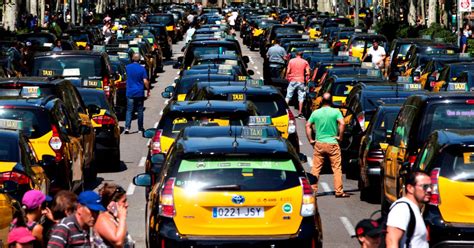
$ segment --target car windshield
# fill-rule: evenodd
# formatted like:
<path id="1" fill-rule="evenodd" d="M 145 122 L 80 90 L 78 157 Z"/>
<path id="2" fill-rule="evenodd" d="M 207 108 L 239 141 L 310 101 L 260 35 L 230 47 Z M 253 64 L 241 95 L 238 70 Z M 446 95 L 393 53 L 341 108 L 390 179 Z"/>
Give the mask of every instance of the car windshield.
<path id="1" fill-rule="evenodd" d="M 459 77 L 459 75 L 463 72 L 469 71 L 473 71 L 474 69 L 474 64 L 468 64 L 470 65 L 454 66 L 452 67 L 450 71 L 450 77 L 452 77 L 447 79 L 447 80 L 451 80 L 452 78 Z"/>
<path id="2" fill-rule="evenodd" d="M 96 105 L 102 109 L 105 109 L 110 111 L 111 109 L 106 98 L 104 91 L 100 90 L 95 90 L 80 88 L 78 88 L 80 94 L 86 106 L 91 105 Z"/>
<path id="3" fill-rule="evenodd" d="M 420 142 L 425 141 L 429 134 L 435 130 L 442 129 L 471 129 L 474 125 L 474 105 L 467 104 L 463 103 L 452 103 L 450 104 L 432 104 L 428 109 L 423 122 L 422 133 L 421 131 L 422 136 Z"/>
<path id="4" fill-rule="evenodd" d="M 0 111 L 0 120 L 11 120 L 22 121 L 17 128 L 21 130 L 27 137 L 32 138 L 38 138 L 48 133 L 51 129 L 51 125 L 49 121 L 49 117 L 45 110 L 41 109 L 31 108 L 26 108 L 22 109 L 18 108 L 2 108 Z"/>
<path id="5" fill-rule="evenodd" d="M 375 129 L 381 129 L 388 130 L 392 130 L 394 125 L 395 119 L 397 118 L 398 114 L 398 112 L 396 111 L 394 112 L 385 112 L 378 121 L 375 127 Z"/>
<path id="6" fill-rule="evenodd" d="M 400 47 L 398 54 L 399 57 L 406 56 L 406 55 L 408 51 L 411 46 L 411 44 L 402 44 Z"/>
<path id="7" fill-rule="evenodd" d="M 181 114 L 174 114 L 174 113 L 163 117 L 159 124 L 159 128 L 163 130 L 163 135 L 168 137 L 175 138 L 179 133 L 183 129 L 190 126 L 197 126 L 201 125 L 212 126 L 227 126 L 231 125 L 236 126 L 242 126 L 246 123 L 245 119 L 249 116 L 235 116 L 231 118 L 229 113 L 213 114 L 206 114 L 194 113 L 185 115 Z"/>
<path id="8" fill-rule="evenodd" d="M 334 96 L 346 96 L 349 94 L 353 87 L 351 84 L 351 82 L 346 82 L 348 83 L 341 83 L 333 84 L 332 89 L 331 87 L 332 91 L 331 94 Z"/>
<path id="9" fill-rule="evenodd" d="M 280 28 L 276 29 L 275 33 L 280 34 L 284 34 L 297 33 L 297 32 L 302 30 L 302 29 L 294 27 L 283 27 L 285 28 Z"/>
<path id="10" fill-rule="evenodd" d="M 196 57 L 201 55 L 210 54 L 223 54 L 228 51 L 236 51 L 236 50 L 230 47 L 218 46 L 202 46 L 200 47 L 196 47 L 193 51 L 194 56 Z"/>
<path id="11" fill-rule="evenodd" d="M 440 175 L 454 181 L 474 182 L 474 149 L 466 147 L 455 145 L 451 146 L 444 150 L 440 163 L 441 167 Z"/>
<path id="12" fill-rule="evenodd" d="M 174 23 L 174 19 L 172 15 L 151 15 L 147 17 L 147 21 L 150 23 L 156 24 L 173 25 Z"/>
<path id="13" fill-rule="evenodd" d="M 13 139 L 13 140 L 10 138 L 0 137 L 0 161 L 7 162 L 18 162 L 19 160 L 19 149 L 18 140 Z"/>
<path id="14" fill-rule="evenodd" d="M 103 68 L 100 56 L 60 56 L 58 57 L 50 56 L 47 57 L 37 57 L 34 59 L 33 72 L 33 76 L 45 76 L 44 71 L 51 71 L 51 75 L 70 76 L 79 76 L 84 78 L 97 77 L 101 77 L 102 75 Z"/>
<path id="15" fill-rule="evenodd" d="M 298 173 L 292 161 L 287 159 L 259 158 L 250 159 L 247 157 L 237 158 L 233 157 L 225 158 L 194 159 L 184 160 L 180 163 L 175 185 L 189 191 L 217 191 L 221 190 L 244 191 L 279 191 L 295 187 L 300 185 Z"/>
<path id="16" fill-rule="evenodd" d="M 268 97 L 256 96 L 248 96 L 247 99 L 251 101 L 256 105 L 258 114 L 260 115 L 267 116 L 275 117 L 282 116 L 287 114 L 286 104 L 283 98 Z"/>
<path id="17" fill-rule="evenodd" d="M 71 34 L 72 40 L 76 41 L 80 41 L 87 42 L 89 41 L 89 38 L 87 33 L 73 33 L 75 34 Z"/>

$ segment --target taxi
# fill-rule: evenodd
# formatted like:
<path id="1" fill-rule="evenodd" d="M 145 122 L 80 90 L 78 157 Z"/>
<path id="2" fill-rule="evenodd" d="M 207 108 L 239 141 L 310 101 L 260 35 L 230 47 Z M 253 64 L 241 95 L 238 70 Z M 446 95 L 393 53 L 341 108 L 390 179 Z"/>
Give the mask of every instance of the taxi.
<path id="1" fill-rule="evenodd" d="M 296 24 L 276 24 L 278 25 L 273 25 L 265 34 L 264 40 L 261 44 L 260 49 L 259 47 L 260 55 L 264 58 L 266 55 L 267 49 L 274 44 L 277 38 L 278 34 L 287 34 L 291 33 L 300 35 L 301 37 L 304 33 L 304 28 L 302 25 Z"/>
<path id="2" fill-rule="evenodd" d="M 463 72 L 454 80 L 448 83 L 447 87 L 442 88 L 441 91 L 474 91 L 474 73 L 470 71 L 466 71 L 468 72 Z"/>
<path id="3" fill-rule="evenodd" d="M 472 198 L 470 198 L 472 187 L 474 156 L 474 130 L 439 130 L 433 132 L 427 139 L 420 152 L 414 164 L 413 169 L 426 171 L 431 177 L 432 189 L 432 194 L 429 202 L 425 205 L 423 213 L 424 223 L 426 224 L 429 237 L 429 243 L 431 247 L 450 246 L 474 246 L 474 239 L 472 235 L 474 231 L 473 225 L 474 221 L 472 214 Z"/>
<path id="4" fill-rule="evenodd" d="M 263 19 L 256 21 L 255 25 L 252 30 L 252 33 L 250 37 L 250 42 L 249 47 L 251 51 L 254 51 L 255 49 L 260 47 L 260 43 L 263 42 L 263 38 L 265 34 L 266 30 L 268 30 L 270 27 L 280 23 L 276 20 L 266 19 Z"/>
<path id="5" fill-rule="evenodd" d="M 360 176 L 358 182 L 358 188 L 361 192 L 360 199 L 372 202 L 380 202 L 380 172 L 381 164 L 383 161 L 385 150 L 387 147 L 387 141 L 390 137 L 395 120 L 401 107 L 401 104 L 382 104 L 377 109 L 374 114 L 360 143 L 358 162 L 360 170 Z"/>
<path id="6" fill-rule="evenodd" d="M 64 34 L 62 35 L 67 35 L 71 41 L 73 41 L 77 47 L 81 47 L 85 48 L 87 44 L 93 44 L 93 34 L 85 30 L 73 29 L 71 30 L 66 30 Z"/>
<path id="7" fill-rule="evenodd" d="M 146 22 L 152 24 L 160 24 L 166 26 L 166 30 L 168 34 L 171 38 L 174 45 L 178 40 L 178 32 L 174 18 L 172 14 L 160 13 L 157 13 L 153 14 L 147 15 L 147 19 Z"/>
<path id="8" fill-rule="evenodd" d="M 241 246 L 248 244 L 272 247 L 281 245 L 281 247 L 322 247 L 322 227 L 315 195 L 310 185 L 315 182 L 314 177 L 308 177 L 303 168 L 297 154 L 288 142 L 279 136 L 278 131 L 273 127 L 261 126 L 233 127 L 188 127 L 181 131 L 162 166 L 161 173 L 157 182 L 151 185 L 150 174 L 140 174 L 133 179 L 136 186 L 152 186 L 149 196 L 148 208 L 146 216 L 147 236 L 147 244 L 164 248 L 169 247 L 211 245 L 236 245 Z"/>
<path id="9" fill-rule="evenodd" d="M 427 88 L 434 92 L 438 92 L 443 88 L 447 88 L 449 82 L 453 81 L 463 72 L 470 71 L 474 70 L 474 62 L 460 62 L 454 63 L 446 64 L 443 68 L 438 71 L 433 72 L 429 78 L 427 84 L 426 82 L 425 88 Z"/>
<path id="10" fill-rule="evenodd" d="M 388 71 L 389 69 L 389 78 L 393 81 L 395 81 L 400 72 L 399 67 L 403 65 L 406 61 L 407 52 L 412 44 L 417 44 L 428 43 L 432 40 L 417 38 L 401 38 L 399 39 L 394 39 L 391 44 L 389 51 L 390 51 L 390 61 Z"/>
<path id="11" fill-rule="evenodd" d="M 407 52 L 406 59 L 407 62 L 399 68 L 402 76 L 411 76 L 413 71 L 420 65 L 423 67 L 426 63 L 421 62 L 419 56 L 425 55 L 424 59 L 432 57 L 430 56 L 445 55 L 454 55 L 458 53 L 460 49 L 456 46 L 451 44 L 442 44 L 433 42 L 433 43 L 412 44 Z"/>
<path id="12" fill-rule="evenodd" d="M 378 41 L 380 47 L 384 47 L 387 52 L 388 46 L 388 41 L 386 37 L 382 35 L 373 34 L 359 33 L 354 33 L 347 44 L 349 53 L 349 56 L 357 57 L 361 60 L 368 50 L 371 47 L 374 40 Z"/>
<path id="13" fill-rule="evenodd" d="M 474 111 L 474 94 L 470 93 L 448 92 L 439 92 L 435 93 L 429 93 L 417 94 L 409 97 L 403 105 L 396 119 L 388 146 L 381 169 L 382 212 L 387 212 L 391 203 L 402 196 L 404 191 L 403 187 L 404 183 L 403 172 L 410 168 L 415 161 L 416 157 L 427 138 L 434 130 L 443 129 L 471 129 L 474 124 L 474 118 L 470 113 Z"/>
<path id="14" fill-rule="evenodd" d="M 112 167 L 111 169 L 119 170 L 121 168 L 120 159 L 120 128 L 118 118 L 107 101 L 105 93 L 101 90 L 84 88 L 77 88 L 84 102 L 90 109 L 94 108 L 96 113 L 91 116 L 92 125 L 95 131 L 95 150 L 96 158 L 107 158 L 107 167 Z"/>
<path id="15" fill-rule="evenodd" d="M 321 24 L 322 26 L 322 20 L 312 20 L 307 26 L 307 33 L 309 34 L 309 38 L 315 40 L 313 39 L 317 39 L 321 38 L 322 34 L 322 29 Z"/>
<path id="16" fill-rule="evenodd" d="M 420 68 L 414 71 L 413 74 L 413 81 L 421 84 L 424 89 L 428 80 L 430 75 L 435 71 L 442 69 L 446 64 L 450 63 L 461 62 L 462 60 L 456 55 L 441 55 L 433 56 L 427 55 L 426 58 L 430 58 L 428 62 L 425 63 L 424 67 L 420 66 Z"/>
<path id="17" fill-rule="evenodd" d="M 281 134 L 283 138 L 288 139 L 299 153 L 299 139 L 296 130 L 296 121 L 294 116 L 285 101 L 285 97 L 281 94 L 279 90 L 271 86 L 263 86 L 263 81 L 260 80 L 260 85 L 258 81 L 256 85 L 229 85 L 220 85 L 222 86 L 213 85 L 208 87 L 204 87 L 191 95 L 195 98 L 191 98 L 188 100 L 198 100 L 202 101 L 207 100 L 227 100 L 236 102 L 245 101 L 245 100 L 253 102 L 259 115 L 271 117 L 272 125 L 276 127 Z"/>
<path id="18" fill-rule="evenodd" d="M 172 85 L 165 88 L 164 92 L 162 92 L 162 98 L 168 98 L 174 100 L 181 101 L 185 101 L 186 95 L 195 83 L 201 82 L 224 81 L 234 81 L 237 76 L 226 74 L 198 74 L 196 75 L 191 75 L 185 76 L 180 79 L 175 81 L 175 86 Z"/>

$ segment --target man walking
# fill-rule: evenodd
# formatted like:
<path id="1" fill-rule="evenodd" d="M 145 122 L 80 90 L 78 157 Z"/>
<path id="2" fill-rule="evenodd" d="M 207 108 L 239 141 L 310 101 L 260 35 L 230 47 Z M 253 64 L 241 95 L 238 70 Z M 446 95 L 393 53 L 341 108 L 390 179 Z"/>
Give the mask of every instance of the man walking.
<path id="1" fill-rule="evenodd" d="M 138 111 L 138 128 L 139 132 L 144 132 L 143 122 L 143 118 L 144 99 L 145 101 L 144 93 L 144 89 L 147 88 L 147 97 L 151 96 L 150 95 L 150 86 L 146 70 L 139 63 L 140 59 L 140 55 L 138 53 L 134 53 L 132 57 L 132 63 L 126 66 L 127 79 L 126 86 L 127 108 L 126 114 L 125 133 L 126 135 L 130 132 L 132 117 L 132 115 L 135 109 Z"/>
<path id="2" fill-rule="evenodd" d="M 77 200 L 78 202 L 75 213 L 69 216 L 64 218 L 55 226 L 51 232 L 51 236 L 47 246 L 49 248 L 78 247 L 91 247 L 90 236 L 89 237 L 90 228 L 94 226 L 100 211 L 104 211 L 106 210 L 102 205 L 100 196 L 96 193 L 92 191 L 84 191 L 79 195 Z"/>
<path id="3" fill-rule="evenodd" d="M 368 49 L 366 54 L 363 56 L 362 61 L 363 61 L 370 55 L 372 60 L 371 61 L 373 64 L 377 66 L 377 68 L 382 69 L 384 68 L 384 61 L 386 56 L 386 52 L 384 48 L 379 46 L 379 44 L 377 40 L 373 40 L 373 46 Z"/>
<path id="4" fill-rule="evenodd" d="M 427 239 L 427 230 L 421 213 L 421 209 L 425 203 L 428 203 L 431 197 L 432 188 L 431 179 L 429 175 L 421 171 L 417 171 L 408 175 L 405 182 L 405 189 L 406 195 L 393 203 L 387 218 L 386 248 L 392 248 L 405 247 L 428 248 L 429 246 Z"/>
<path id="5" fill-rule="evenodd" d="M 271 78 L 279 78 L 280 76 L 281 68 L 285 65 L 285 61 L 287 58 L 287 53 L 285 49 L 280 45 L 280 40 L 276 40 L 275 44 L 269 48 L 266 55 L 269 63 L 270 72 Z"/>
<path id="6" fill-rule="evenodd" d="M 347 197 L 351 196 L 343 191 L 341 159 L 341 151 L 338 142 L 342 140 L 345 126 L 344 120 L 340 110 L 331 107 L 332 101 L 332 96 L 328 93 L 324 93 L 322 101 L 322 107 L 312 113 L 306 124 L 306 133 L 308 140 L 314 147 L 312 171 L 312 174 L 319 179 L 319 175 L 323 166 L 325 156 L 329 157 L 334 176 L 335 198 Z M 315 140 L 312 136 L 312 130 L 313 126 L 316 134 Z M 312 186 L 315 192 L 317 192 L 318 186 L 316 184 Z"/>
<path id="7" fill-rule="evenodd" d="M 299 109 L 298 107 L 299 113 L 297 118 L 303 119 L 304 117 L 302 111 L 304 101 L 305 93 L 305 82 L 309 81 L 310 69 L 309 64 L 306 60 L 302 58 L 303 52 L 297 52 L 296 57 L 290 60 L 288 64 L 286 74 L 286 78 L 289 83 L 287 90 L 286 99 L 287 105 L 293 96 L 295 89 L 298 95 Z"/>

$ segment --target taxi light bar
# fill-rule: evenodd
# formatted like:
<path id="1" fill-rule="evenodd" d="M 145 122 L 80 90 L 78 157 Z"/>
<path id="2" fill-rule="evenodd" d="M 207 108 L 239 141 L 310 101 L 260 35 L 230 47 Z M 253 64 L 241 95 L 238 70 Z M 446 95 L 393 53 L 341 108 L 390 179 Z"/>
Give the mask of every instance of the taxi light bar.
<path id="1" fill-rule="evenodd" d="M 162 216 L 171 218 L 175 216 L 176 212 L 174 206 L 174 201 L 173 197 L 175 178 L 171 176 L 166 182 L 161 192 L 160 202 L 159 209 L 159 214 Z"/>
<path id="2" fill-rule="evenodd" d="M 303 196 L 301 210 L 301 216 L 304 217 L 313 216 L 315 213 L 315 205 L 314 207 L 315 200 L 315 196 L 313 195 L 313 191 L 309 182 L 307 178 L 303 177 L 300 177 L 300 183 L 302 187 L 303 192 Z"/>

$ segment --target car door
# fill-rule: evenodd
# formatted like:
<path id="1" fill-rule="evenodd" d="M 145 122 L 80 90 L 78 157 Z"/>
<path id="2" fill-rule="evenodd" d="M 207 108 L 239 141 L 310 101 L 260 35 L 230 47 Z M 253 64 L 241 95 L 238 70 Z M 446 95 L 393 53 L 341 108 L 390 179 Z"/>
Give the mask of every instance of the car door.
<path id="1" fill-rule="evenodd" d="M 44 169 L 39 165 L 37 156 L 32 146 L 26 138 L 20 135 L 20 147 L 22 164 L 24 165 L 25 169 L 31 177 L 35 189 L 42 191 L 45 195 L 49 194 L 49 180 L 46 175 Z"/>

